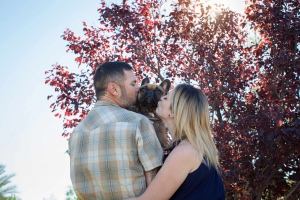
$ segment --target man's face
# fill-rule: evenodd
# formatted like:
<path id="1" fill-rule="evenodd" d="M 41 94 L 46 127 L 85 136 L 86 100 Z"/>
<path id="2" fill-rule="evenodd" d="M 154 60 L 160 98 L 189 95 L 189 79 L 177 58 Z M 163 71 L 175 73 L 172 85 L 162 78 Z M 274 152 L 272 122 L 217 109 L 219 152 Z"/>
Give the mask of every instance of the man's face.
<path id="1" fill-rule="evenodd" d="M 124 70 L 125 79 L 124 84 L 125 85 L 121 86 L 121 107 L 125 108 L 129 108 L 132 105 L 136 103 L 137 95 L 139 88 L 139 87 L 136 83 L 136 78 L 133 72 L 133 71 Z"/>

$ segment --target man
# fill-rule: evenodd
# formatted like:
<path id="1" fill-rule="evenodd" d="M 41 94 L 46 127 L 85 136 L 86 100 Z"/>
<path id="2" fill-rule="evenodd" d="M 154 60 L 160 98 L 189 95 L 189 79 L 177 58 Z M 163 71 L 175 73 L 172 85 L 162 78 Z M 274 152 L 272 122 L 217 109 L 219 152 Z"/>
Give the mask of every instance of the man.
<path id="1" fill-rule="evenodd" d="M 155 133 L 153 126 L 149 120 L 142 115 L 124 109 L 135 103 L 137 97 L 137 93 L 139 88 L 136 83 L 136 79 L 131 66 L 123 62 L 106 62 L 98 67 L 94 76 L 94 85 L 97 101 L 86 117 L 74 130 L 69 140 L 70 166 L 71 170 L 70 174 L 73 186 L 77 196 L 79 199 L 100 200 L 116 200 L 139 196 L 144 192 L 156 173 L 158 167 L 162 165 L 162 149 Z"/>

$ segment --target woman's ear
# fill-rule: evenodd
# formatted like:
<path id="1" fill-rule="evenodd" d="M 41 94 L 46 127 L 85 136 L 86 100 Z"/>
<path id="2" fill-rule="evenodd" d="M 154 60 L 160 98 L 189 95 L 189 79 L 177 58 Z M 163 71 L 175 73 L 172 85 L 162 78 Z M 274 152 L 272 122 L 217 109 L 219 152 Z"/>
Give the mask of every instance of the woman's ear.
<path id="1" fill-rule="evenodd" d="M 171 118 L 174 118 L 174 114 L 171 112 L 171 114 L 167 115 Z"/>
<path id="2" fill-rule="evenodd" d="M 107 89 L 107 91 L 110 95 L 114 96 L 118 96 L 121 92 L 120 88 L 117 84 L 113 83 L 109 83 Z"/>

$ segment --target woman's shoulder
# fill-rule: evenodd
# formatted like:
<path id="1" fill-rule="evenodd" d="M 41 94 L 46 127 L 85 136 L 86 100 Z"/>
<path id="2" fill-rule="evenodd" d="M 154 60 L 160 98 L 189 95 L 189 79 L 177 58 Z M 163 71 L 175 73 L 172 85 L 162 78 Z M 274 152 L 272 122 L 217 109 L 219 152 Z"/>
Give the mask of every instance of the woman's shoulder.
<path id="1" fill-rule="evenodd" d="M 178 146 L 177 145 L 175 149 L 174 147 L 174 150 L 170 153 L 172 153 L 184 156 L 188 156 L 192 154 L 196 154 L 197 152 L 195 148 L 191 145 L 191 143 L 185 140 L 184 140 L 180 142 Z"/>
<path id="2" fill-rule="evenodd" d="M 189 163 L 191 167 L 190 171 L 191 171 L 195 170 L 193 169 L 198 166 L 198 163 L 201 163 L 201 160 L 195 158 L 199 158 L 199 154 L 197 152 L 196 148 L 195 148 L 187 141 L 182 141 L 179 145 L 174 148 L 168 157 L 166 161 L 168 160 L 171 162 L 176 161 L 174 160 L 179 161 L 183 163 Z"/>

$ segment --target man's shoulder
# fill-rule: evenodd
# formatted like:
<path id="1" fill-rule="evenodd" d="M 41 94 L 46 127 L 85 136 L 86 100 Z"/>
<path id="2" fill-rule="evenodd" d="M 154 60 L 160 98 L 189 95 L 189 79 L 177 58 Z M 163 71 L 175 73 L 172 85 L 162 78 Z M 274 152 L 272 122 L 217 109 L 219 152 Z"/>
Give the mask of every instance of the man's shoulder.
<path id="1" fill-rule="evenodd" d="M 115 104 L 105 101 L 97 101 L 95 104 L 93 109 L 94 109 L 99 112 L 102 112 L 104 110 L 110 112 L 115 113 L 115 112 L 136 117 L 138 119 L 148 119 L 147 117 L 130 109 L 131 108 L 127 109 L 123 108 Z"/>
<path id="2" fill-rule="evenodd" d="M 145 116 L 139 113 L 133 111 L 129 109 L 126 109 L 114 104 L 106 102 L 100 101 L 98 101 L 94 108 L 98 111 L 100 112 L 103 111 L 104 108 L 107 114 L 109 114 L 110 113 L 114 115 L 119 115 L 117 116 L 123 115 L 126 120 L 128 117 L 136 119 L 137 121 L 145 119 L 147 120 L 148 118 Z"/>
<path id="3" fill-rule="evenodd" d="M 137 121 L 143 120 L 147 120 L 149 119 L 145 116 L 139 113 L 129 110 L 122 108 L 121 107 L 122 111 L 123 112 L 124 112 L 123 114 L 130 116 L 134 118 L 136 118 Z"/>
<path id="4" fill-rule="evenodd" d="M 98 101 L 95 105 L 89 112 L 87 116 L 80 122 L 76 128 L 83 130 L 89 131 L 105 124 L 112 124 L 121 122 L 128 123 L 140 123 L 142 122 L 147 123 L 151 123 L 151 121 L 145 116 L 139 113 L 134 112 L 120 107 L 116 105 L 105 102 L 100 102 Z"/>
<path id="5" fill-rule="evenodd" d="M 136 113 L 136 112 L 121 108 L 122 110 L 120 114 L 120 121 L 116 121 L 118 122 L 122 122 L 135 123 L 139 125 L 137 126 L 144 125 L 142 126 L 146 125 L 146 126 L 153 123 L 145 116 L 139 113 Z"/>

